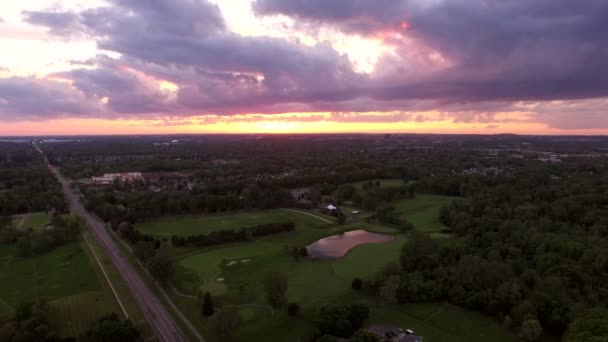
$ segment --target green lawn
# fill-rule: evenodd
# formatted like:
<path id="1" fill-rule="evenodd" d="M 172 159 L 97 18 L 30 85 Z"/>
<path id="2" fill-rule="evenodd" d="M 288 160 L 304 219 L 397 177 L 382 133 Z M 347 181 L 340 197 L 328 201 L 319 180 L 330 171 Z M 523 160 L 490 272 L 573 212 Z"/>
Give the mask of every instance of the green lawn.
<path id="1" fill-rule="evenodd" d="M 363 302 L 369 304 L 371 309 L 370 323 L 387 324 L 414 329 L 424 336 L 427 342 L 453 341 L 458 342 L 483 342 L 487 341 L 508 342 L 517 340 L 502 329 L 501 324 L 491 318 L 447 304 L 439 303 L 416 304 L 392 306 L 380 304 L 374 299 L 352 290 L 351 282 L 354 277 L 370 278 L 381 268 L 393 262 L 398 262 L 400 250 L 407 237 L 393 228 L 374 223 L 368 223 L 358 218 L 347 226 L 329 225 L 317 219 L 303 215 L 299 219 L 295 232 L 273 236 L 251 242 L 244 242 L 196 250 L 189 249 L 175 253 L 177 262 L 177 273 L 174 285 L 183 293 L 194 295 L 206 291 L 211 292 L 218 308 L 237 306 L 244 318 L 244 322 L 235 335 L 235 341 L 308 341 L 314 336 L 316 329 L 314 321 L 319 307 L 327 303 L 342 303 Z M 386 243 L 362 245 L 354 248 L 344 258 L 328 261 L 295 260 L 287 251 L 294 247 L 306 246 L 320 238 L 345 230 L 363 229 L 396 235 L 395 240 Z M 414 199 L 401 201 L 396 204 L 399 211 L 404 213 L 419 230 L 437 233 L 441 228 L 438 217 L 440 207 L 453 199 L 449 197 L 426 195 L 420 195 Z M 288 300 L 300 304 L 302 312 L 298 318 L 289 318 L 283 311 L 273 314 L 266 303 L 263 285 L 264 275 L 269 272 L 279 272 L 286 275 L 289 283 Z M 174 293 L 172 297 L 180 308 L 211 342 L 219 341 L 210 330 L 206 320 L 201 317 L 199 304 L 196 299 L 178 296 Z M 232 228 L 236 222 L 253 219 L 246 213 L 237 213 L 229 220 L 223 221 Z M 221 222 L 215 217 L 209 220 L 210 215 L 199 217 L 199 222 Z M 452 241 L 452 237 L 434 234 L 443 241 Z"/>
<path id="2" fill-rule="evenodd" d="M 0 246 L 0 317 L 9 317 L 18 304 L 43 299 L 50 303 L 50 321 L 58 330 L 61 336 L 74 336 L 84 333 L 93 321 L 110 312 L 118 312 L 114 300 L 102 286 L 91 261 L 82 249 L 82 245 L 78 243 L 73 243 L 59 247 L 51 252 L 40 255 L 19 258 L 16 247 L 12 246 Z"/>
<path id="3" fill-rule="evenodd" d="M 401 245 L 407 238 L 400 236 L 393 241 L 383 244 L 372 244 L 356 247 L 342 259 L 331 261 L 295 261 L 284 253 L 279 244 L 267 241 L 215 249 L 182 259 L 180 265 L 190 268 L 202 278 L 207 276 L 210 281 L 223 277 L 221 292 L 213 294 L 218 306 L 244 305 L 241 310 L 246 319 L 236 336 L 236 341 L 307 341 L 314 335 L 316 312 L 321 305 L 332 302 L 364 302 L 370 305 L 371 311 L 370 323 L 389 324 L 414 329 L 425 337 L 425 341 L 438 342 L 445 341 L 466 342 L 489 341 L 508 342 L 517 340 L 503 331 L 499 323 L 488 317 L 450 305 L 438 303 L 387 306 L 351 290 L 350 283 L 354 277 L 371 277 L 376 271 L 389 263 L 397 261 Z M 262 285 L 264 274 L 271 271 L 277 271 L 287 275 L 289 282 L 288 299 L 301 305 L 302 313 L 299 319 L 288 318 L 283 312 L 272 314 L 266 304 Z M 195 300 L 177 298 L 178 305 L 204 330 L 211 341 L 217 341 L 209 331 L 205 323 L 201 324 L 199 310 Z M 242 260 L 243 258 L 252 259 L 247 263 L 239 262 L 226 267 L 228 260 Z M 212 286 L 205 289 L 213 292 L 218 287 Z M 198 280 L 205 285 L 204 280 Z"/>
<path id="4" fill-rule="evenodd" d="M 197 234 L 203 234 L 218 230 L 229 229 L 236 229 L 261 224 L 293 221 L 297 226 L 318 227 L 328 226 L 327 223 L 306 214 L 280 209 L 232 213 L 227 213 L 200 215 L 173 217 L 167 217 L 136 225 L 136 228 L 143 233 L 161 236 L 170 236 L 174 234 L 180 236 L 185 236 Z"/>
<path id="5" fill-rule="evenodd" d="M 406 240 L 405 236 L 398 236 L 396 239 L 387 243 L 375 244 L 369 244 L 356 247 L 349 252 L 346 257 L 336 260 L 332 264 L 336 276 L 347 279 L 352 279 L 356 277 L 363 278 L 371 277 L 380 269 L 390 263 L 394 262 L 398 262 L 401 248 Z"/>
<path id="6" fill-rule="evenodd" d="M 392 305 L 380 305 L 375 301 L 369 300 L 371 315 L 370 323 L 392 325 L 406 329 L 412 329 L 425 338 L 424 342 L 484 342 L 488 341 L 497 342 L 515 342 L 520 340 L 513 335 L 506 333 L 499 322 L 489 317 L 445 303 L 432 303 Z"/>
<path id="7" fill-rule="evenodd" d="M 31 228 L 35 230 L 42 230 L 52 219 L 51 215 L 43 212 L 44 213 L 39 213 L 25 214 L 25 218 L 21 228 Z"/>
<path id="8" fill-rule="evenodd" d="M 418 195 L 414 198 L 399 201 L 395 204 L 397 212 L 404 218 L 414 225 L 415 229 L 424 232 L 438 232 L 445 227 L 441 223 L 439 219 L 439 212 L 441 207 L 448 204 L 455 199 L 458 199 L 456 197 L 452 197 L 436 195 L 424 195 Z"/>

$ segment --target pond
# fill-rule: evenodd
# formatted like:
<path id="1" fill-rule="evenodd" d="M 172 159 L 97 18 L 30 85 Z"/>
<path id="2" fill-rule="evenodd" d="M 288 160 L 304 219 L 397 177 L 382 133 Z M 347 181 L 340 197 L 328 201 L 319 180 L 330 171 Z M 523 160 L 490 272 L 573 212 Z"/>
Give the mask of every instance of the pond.
<path id="1" fill-rule="evenodd" d="M 344 256 L 353 248 L 360 245 L 372 243 L 384 243 L 392 240 L 395 238 L 390 235 L 376 233 L 372 233 L 365 230 L 355 230 L 327 237 L 319 240 L 307 246 L 306 248 L 310 257 L 317 259 L 336 259 Z"/>

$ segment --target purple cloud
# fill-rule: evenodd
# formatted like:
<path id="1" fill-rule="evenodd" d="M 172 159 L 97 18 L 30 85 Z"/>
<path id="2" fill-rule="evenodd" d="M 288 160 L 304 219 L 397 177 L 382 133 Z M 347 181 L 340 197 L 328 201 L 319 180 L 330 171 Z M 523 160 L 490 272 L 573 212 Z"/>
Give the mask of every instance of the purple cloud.
<path id="1" fill-rule="evenodd" d="M 89 100 L 83 93 L 66 83 L 58 81 L 37 79 L 29 77 L 12 77 L 8 78 L 0 78 L 0 119 L 9 121 L 23 119 L 36 119 L 58 117 L 87 116 L 101 114 L 102 109 Z"/>
<path id="2" fill-rule="evenodd" d="M 356 73 L 349 59 L 325 41 L 312 47 L 282 38 L 241 36 L 229 30 L 217 5 L 204 0 L 168 1 L 109 0 L 109 6 L 75 12 L 27 11 L 24 16 L 29 23 L 45 27 L 54 35 L 66 38 L 85 37 L 96 41 L 100 49 L 121 53 L 115 60 L 104 56 L 74 64 L 86 67 L 57 74 L 74 82 L 69 88 L 62 84 L 70 105 L 76 98 L 83 102 L 80 107 L 59 106 L 52 98 L 40 96 L 38 101 L 51 101 L 50 106 L 36 105 L 44 109 L 38 115 L 66 114 L 102 107 L 93 112 L 105 115 L 169 115 L 181 117 L 208 114 L 228 115 L 245 113 L 326 112 L 397 112 L 409 114 L 388 114 L 384 116 L 359 116 L 359 120 L 424 120 L 416 112 L 426 111 L 453 112 L 454 121 L 493 123 L 499 110 L 510 110 L 517 101 L 575 100 L 608 97 L 608 45 L 605 38 L 608 34 L 608 2 L 601 0 L 578 1 L 562 0 L 461 0 L 256 0 L 252 7 L 258 16 L 282 14 L 294 18 L 299 25 L 332 27 L 349 34 L 381 37 L 396 53 L 383 56 L 372 74 Z M 0 84 L 0 104 L 6 113 L 30 115 L 35 111 L 23 102 L 26 96 L 16 96 Z M 24 94 L 30 85 L 32 94 L 48 91 L 40 80 L 8 79 L 2 83 L 19 82 Z M 161 80 L 169 81 L 179 86 L 175 95 L 159 90 L 157 82 Z M 337 115 L 335 120 L 353 120 L 351 115 Z M 548 120 L 548 116 L 538 115 L 537 119 Z"/>

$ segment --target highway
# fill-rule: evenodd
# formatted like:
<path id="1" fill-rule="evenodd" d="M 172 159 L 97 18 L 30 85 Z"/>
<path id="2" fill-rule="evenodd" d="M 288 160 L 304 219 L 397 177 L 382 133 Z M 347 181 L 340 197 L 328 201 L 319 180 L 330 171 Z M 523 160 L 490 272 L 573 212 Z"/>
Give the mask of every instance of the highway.
<path id="1" fill-rule="evenodd" d="M 62 175 L 58 169 L 50 164 L 45 155 L 45 159 L 50 170 L 55 176 L 61 184 L 66 198 L 69 202 L 72 213 L 83 218 L 96 239 L 110 258 L 130 290 L 132 295 L 140 308 L 149 324 L 154 331 L 159 341 L 176 342 L 189 341 L 189 339 L 184 333 L 156 296 L 154 292 L 150 289 L 135 268 L 128 260 L 106 229 L 103 223 L 98 220 L 84 208 L 80 201 L 78 196 L 71 187 L 69 181 Z M 34 147 L 42 154 L 44 154 L 36 142 L 33 142 Z"/>

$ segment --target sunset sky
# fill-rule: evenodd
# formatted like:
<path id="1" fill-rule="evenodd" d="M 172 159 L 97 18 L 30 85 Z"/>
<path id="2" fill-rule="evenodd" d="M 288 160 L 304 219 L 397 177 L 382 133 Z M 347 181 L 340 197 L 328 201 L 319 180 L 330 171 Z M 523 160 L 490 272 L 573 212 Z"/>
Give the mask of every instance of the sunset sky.
<path id="1" fill-rule="evenodd" d="M 24 0 L 0 2 L 0 135 L 123 134 L 141 133 L 368 132 L 571 134 L 608 134 L 608 0 L 150 0 Z"/>

